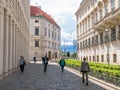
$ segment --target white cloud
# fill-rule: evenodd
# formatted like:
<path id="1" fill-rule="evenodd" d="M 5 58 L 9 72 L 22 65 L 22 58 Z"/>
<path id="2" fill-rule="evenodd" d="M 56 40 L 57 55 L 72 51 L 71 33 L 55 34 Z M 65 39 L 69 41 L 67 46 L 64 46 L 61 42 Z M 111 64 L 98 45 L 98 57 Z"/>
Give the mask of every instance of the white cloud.
<path id="1" fill-rule="evenodd" d="M 76 28 L 75 25 L 76 27 L 75 22 L 76 24 L 75 18 L 76 20 L 75 16 L 76 15 L 74 15 L 78 8 L 80 3 L 82 0 L 30 0 L 31 5 L 36 5 L 36 2 L 38 7 L 40 5 L 42 9 L 43 10 L 53 17 L 58 24 L 61 28 L 61 35 L 62 39 L 61 37 L 62 41 L 61 44 L 64 44 L 64 40 L 65 40 L 69 41 L 65 43 L 71 45 L 73 42 L 72 43 L 72 38 L 69 38 L 72 36 L 71 33 L 75 33 Z"/>

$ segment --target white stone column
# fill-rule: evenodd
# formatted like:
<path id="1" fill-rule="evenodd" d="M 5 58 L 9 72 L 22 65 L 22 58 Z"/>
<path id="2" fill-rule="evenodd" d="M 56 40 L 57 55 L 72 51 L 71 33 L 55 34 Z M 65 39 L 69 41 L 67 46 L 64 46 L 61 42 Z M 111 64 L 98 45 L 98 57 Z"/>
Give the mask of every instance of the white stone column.
<path id="1" fill-rule="evenodd" d="M 16 26 L 16 60 L 15 58 L 16 62 L 16 69 L 18 66 L 18 28 Z"/>
<path id="2" fill-rule="evenodd" d="M 4 67 L 3 68 L 3 72 L 4 76 L 7 76 L 8 74 L 8 23 L 7 10 L 4 9 L 4 29 L 3 36 L 4 34 L 3 39 L 3 45 L 4 43 L 3 48 L 3 63 Z"/>
<path id="3" fill-rule="evenodd" d="M 4 31 L 3 27 L 3 23 L 0 23 L 0 79 L 4 78 L 3 77 L 3 31 Z M 3 17 L 4 19 L 3 14 L 3 10 L 1 6 L 1 0 L 0 3 L 0 22 L 3 22 Z"/>
<path id="4" fill-rule="evenodd" d="M 14 29 L 15 35 L 14 39 L 15 47 L 15 58 L 14 56 L 15 62 L 14 60 L 15 64 L 15 69 L 16 71 L 17 63 L 16 65 L 17 59 L 16 61 L 17 57 L 16 46 L 16 36 L 17 32 L 16 34 L 17 30 L 17 25 L 15 25 L 15 31 Z"/>
<path id="5" fill-rule="evenodd" d="M 20 32 L 18 27 L 18 42 L 17 40 L 18 44 L 17 42 L 18 46 L 18 57 L 17 62 L 19 66 L 20 53 Z"/>
<path id="6" fill-rule="evenodd" d="M 14 21 L 12 21 L 12 72 L 14 69 Z"/>
<path id="7" fill-rule="evenodd" d="M 14 21 L 14 25 L 13 34 L 13 71 L 15 71 L 15 23 Z"/>
<path id="8" fill-rule="evenodd" d="M 12 73 L 12 64 L 13 66 L 12 61 L 13 60 L 12 56 L 13 48 L 12 50 L 13 46 L 12 48 L 13 42 L 12 44 L 13 39 L 12 41 L 13 31 L 12 33 L 13 29 L 12 31 L 13 27 L 13 22 L 14 21 L 10 20 L 10 27 L 9 31 L 10 37 L 10 47 L 9 45 L 10 49 L 10 55 L 9 62 L 10 60 L 9 67 L 9 73 Z"/>
<path id="9" fill-rule="evenodd" d="M 11 57 L 11 50 L 10 52 L 11 48 L 11 17 L 9 15 L 9 24 L 8 29 L 9 27 L 9 33 L 8 31 L 9 35 L 8 46 L 9 51 L 8 49 L 8 71 L 10 74 L 10 69 L 11 71 L 10 67 Z"/>

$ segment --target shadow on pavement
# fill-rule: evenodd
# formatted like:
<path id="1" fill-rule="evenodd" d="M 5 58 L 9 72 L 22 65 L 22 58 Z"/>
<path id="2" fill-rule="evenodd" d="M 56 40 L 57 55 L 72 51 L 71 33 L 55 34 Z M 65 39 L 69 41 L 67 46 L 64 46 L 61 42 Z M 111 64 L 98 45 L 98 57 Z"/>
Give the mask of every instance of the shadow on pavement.
<path id="1" fill-rule="evenodd" d="M 36 64 L 32 63 L 28 64 L 25 66 L 25 70 L 24 73 L 21 73 L 20 70 L 17 71 L 7 77 L 6 77 L 2 80 L 0 80 L 0 90 L 105 90 L 104 88 L 99 86 L 96 84 L 89 81 L 89 86 L 87 86 L 80 81 L 82 81 L 80 76 L 76 75 L 73 73 L 67 70 L 64 70 L 63 74 L 61 71 L 61 68 L 57 65 L 55 64 L 57 63 L 52 63 L 48 64 L 47 72 L 45 74 L 43 70 L 43 65 L 40 61 L 39 63 L 37 62 Z"/>

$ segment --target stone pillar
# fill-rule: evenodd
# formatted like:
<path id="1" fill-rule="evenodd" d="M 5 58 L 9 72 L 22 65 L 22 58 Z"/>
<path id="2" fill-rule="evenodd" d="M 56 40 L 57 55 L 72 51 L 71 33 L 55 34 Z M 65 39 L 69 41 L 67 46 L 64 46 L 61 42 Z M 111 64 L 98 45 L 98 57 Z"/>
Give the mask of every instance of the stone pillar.
<path id="1" fill-rule="evenodd" d="M 9 48 L 8 53 L 8 70 L 9 74 L 11 69 L 10 68 L 11 56 L 11 50 L 10 52 L 11 48 L 11 43 L 10 45 L 11 41 L 11 16 L 9 16 L 9 24 L 8 29 L 9 27 L 9 35 L 8 46 L 8 50 Z"/>
<path id="2" fill-rule="evenodd" d="M 14 21 L 12 21 L 12 72 L 14 69 Z"/>
<path id="3" fill-rule="evenodd" d="M 16 35 L 15 33 L 16 37 L 15 35 L 16 39 L 16 60 L 15 58 L 16 62 L 16 69 L 18 66 L 18 29 L 16 25 Z"/>
<path id="4" fill-rule="evenodd" d="M 8 74 L 8 22 L 7 15 L 7 11 L 8 10 L 4 9 L 4 29 L 3 36 L 4 34 L 3 39 L 3 45 L 4 43 L 3 48 L 3 63 L 4 67 L 3 68 L 3 72 L 4 76 L 7 76 Z"/>
<path id="5" fill-rule="evenodd" d="M 10 56 L 9 61 L 10 61 L 9 66 L 9 73 L 12 73 L 12 59 L 13 61 L 12 54 L 13 51 L 12 46 L 13 45 L 12 42 L 13 31 L 12 33 L 13 29 L 12 31 L 13 27 L 13 22 L 10 18 L 10 27 L 9 31 L 10 37 L 9 35 L 10 42 L 10 47 L 9 45 L 10 49 L 9 53 L 10 51 L 10 55 L 9 58 Z"/>
<path id="6" fill-rule="evenodd" d="M 19 64 L 20 54 L 20 32 L 18 27 L 18 41 L 17 39 L 18 44 L 17 42 L 18 47 L 18 51 L 16 52 L 18 52 L 17 56 L 18 54 L 18 59 L 17 63 Z"/>
<path id="7" fill-rule="evenodd" d="M 13 28 L 13 71 L 15 71 L 15 23 L 14 21 Z"/>
<path id="8" fill-rule="evenodd" d="M 3 23 L 0 23 L 0 79 L 4 78 L 3 77 L 3 31 L 4 31 L 3 27 Z M 1 5 L 2 5 L 0 0 L 0 22 L 3 22 L 3 17 L 4 19 L 3 14 L 3 9 Z"/>
<path id="9" fill-rule="evenodd" d="M 15 34 L 14 37 L 15 35 L 14 39 L 15 49 L 14 51 L 15 57 L 14 57 L 15 61 L 14 60 L 15 66 L 15 71 L 17 66 L 16 63 L 17 59 L 16 61 L 17 58 L 16 57 L 17 56 L 16 47 L 16 37 L 17 25 L 15 25 L 15 31 L 14 29 Z"/>

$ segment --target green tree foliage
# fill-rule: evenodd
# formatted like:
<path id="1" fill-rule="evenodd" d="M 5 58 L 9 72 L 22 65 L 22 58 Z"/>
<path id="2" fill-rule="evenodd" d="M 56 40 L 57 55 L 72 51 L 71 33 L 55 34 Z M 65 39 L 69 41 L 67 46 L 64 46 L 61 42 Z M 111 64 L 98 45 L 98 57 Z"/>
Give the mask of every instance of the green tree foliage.
<path id="1" fill-rule="evenodd" d="M 70 57 L 70 52 L 67 52 L 67 57 Z"/>

